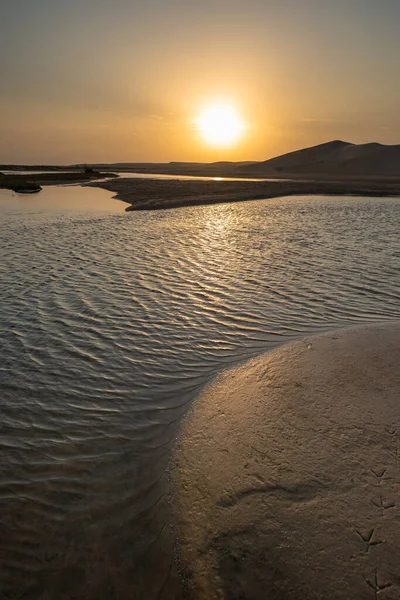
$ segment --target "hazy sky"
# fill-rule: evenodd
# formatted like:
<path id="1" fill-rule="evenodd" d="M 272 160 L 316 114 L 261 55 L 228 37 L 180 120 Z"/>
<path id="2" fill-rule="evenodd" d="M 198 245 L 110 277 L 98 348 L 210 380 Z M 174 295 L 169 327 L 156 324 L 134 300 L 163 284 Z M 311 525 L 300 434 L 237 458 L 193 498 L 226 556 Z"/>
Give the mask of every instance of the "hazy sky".
<path id="1" fill-rule="evenodd" d="M 261 160 L 297 148 L 338 138 L 356 142 L 400 143 L 400 0 L 182 0 L 0 0 L 0 162 L 41 163 L 196 160 Z M 235 105 L 247 123 L 246 135 L 235 147 L 216 150 L 200 139 L 193 122 L 200 109 L 215 99 L 223 98 Z"/>

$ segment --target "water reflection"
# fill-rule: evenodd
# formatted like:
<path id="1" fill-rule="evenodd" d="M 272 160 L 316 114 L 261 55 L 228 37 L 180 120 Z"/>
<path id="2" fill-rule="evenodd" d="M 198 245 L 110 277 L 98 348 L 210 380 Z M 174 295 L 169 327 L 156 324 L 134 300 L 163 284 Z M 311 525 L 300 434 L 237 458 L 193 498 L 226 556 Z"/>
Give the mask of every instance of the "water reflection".
<path id="1" fill-rule="evenodd" d="M 0 189 L 0 211 L 6 213 L 13 211 L 28 211 L 35 212 L 39 211 L 64 212 L 122 212 L 126 209 L 127 203 L 115 199 L 109 191 L 90 187 L 83 187 L 79 185 L 59 185 L 55 186 L 44 186 L 41 192 L 34 194 L 21 194 L 5 189 Z"/>
<path id="2" fill-rule="evenodd" d="M 43 197 L 21 199 L 2 193 L 0 231 L 3 240 L 1 261 L 0 368 L 2 379 L 1 412 L 3 455 L 0 480 L 2 581 L 5 598 L 157 599 L 178 598 L 176 574 L 172 567 L 173 550 L 168 521 L 168 503 L 162 479 L 181 417 L 202 386 L 219 370 L 302 335 L 341 326 L 400 318 L 398 291 L 400 280 L 400 199 L 296 198 L 196 207 L 149 213 L 124 213 L 124 206 L 101 189 L 57 188 L 56 197 L 48 187 Z M 86 211 L 91 193 L 98 203 L 100 194 L 117 212 Z M 70 194 L 77 194 L 74 207 L 87 207 L 71 211 Z M 68 197 L 68 210 L 61 208 Z"/>
<path id="3" fill-rule="evenodd" d="M 145 173 L 129 172 L 123 171 L 125 172 L 116 172 L 120 178 L 134 178 L 157 179 L 189 180 L 222 181 L 248 181 L 252 182 L 257 181 L 289 181 L 286 179 L 246 178 L 234 177 L 226 177 L 204 176 L 177 175 L 157 174 Z"/>

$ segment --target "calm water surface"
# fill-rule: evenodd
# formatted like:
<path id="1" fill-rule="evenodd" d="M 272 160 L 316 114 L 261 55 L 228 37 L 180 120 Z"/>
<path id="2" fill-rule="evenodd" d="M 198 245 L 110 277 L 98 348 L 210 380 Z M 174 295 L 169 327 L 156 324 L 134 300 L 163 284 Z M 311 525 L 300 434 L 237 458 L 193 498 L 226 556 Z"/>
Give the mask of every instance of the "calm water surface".
<path id="1" fill-rule="evenodd" d="M 137 178 L 152 179 L 195 180 L 206 180 L 235 181 L 288 181 L 288 179 L 245 178 L 215 177 L 180 175 L 157 174 L 143 173 L 124 171 L 121 172 L 116 170 L 115 173 L 121 178 Z M 10 170 L 1 172 L 7 175 L 20 174 L 28 175 L 29 174 L 34 175 L 50 173 L 62 173 L 64 172 L 68 173 L 72 171 L 34 171 L 20 170 L 18 171 Z"/>
<path id="2" fill-rule="evenodd" d="M 154 179 L 193 180 L 204 180 L 208 181 L 212 180 L 227 181 L 290 181 L 287 179 L 249 178 L 220 177 L 210 176 L 199 176 L 179 175 L 157 174 L 144 173 L 130 172 L 125 171 L 121 172 L 116 171 L 116 175 L 117 173 L 120 178 L 137 178 Z"/>
<path id="3" fill-rule="evenodd" d="M 179 583 L 172 565 L 172 549 L 168 518 L 168 504 L 162 480 L 179 421 L 193 398 L 219 370 L 298 337 L 338 327 L 400 318 L 400 199 L 324 198 L 292 198 L 148 212 L 123 213 L 126 204 L 110 199 L 110 193 L 92 188 L 48 187 L 36 197 L 22 197 L 0 190 L 1 251 L 0 372 L 1 379 L 0 598 L 141 599 L 179 598 Z"/>

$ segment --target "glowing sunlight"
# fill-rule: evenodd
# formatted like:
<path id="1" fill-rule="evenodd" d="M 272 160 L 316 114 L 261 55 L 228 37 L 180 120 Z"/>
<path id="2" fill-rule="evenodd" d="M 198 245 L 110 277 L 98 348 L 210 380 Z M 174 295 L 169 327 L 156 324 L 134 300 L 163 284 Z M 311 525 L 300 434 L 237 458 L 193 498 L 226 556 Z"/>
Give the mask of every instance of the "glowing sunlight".
<path id="1" fill-rule="evenodd" d="M 228 146 L 232 145 L 243 135 L 245 128 L 245 124 L 234 107 L 228 103 L 224 102 L 219 102 L 208 106 L 203 109 L 195 120 L 196 127 L 201 136 L 207 143 L 217 146 Z"/>

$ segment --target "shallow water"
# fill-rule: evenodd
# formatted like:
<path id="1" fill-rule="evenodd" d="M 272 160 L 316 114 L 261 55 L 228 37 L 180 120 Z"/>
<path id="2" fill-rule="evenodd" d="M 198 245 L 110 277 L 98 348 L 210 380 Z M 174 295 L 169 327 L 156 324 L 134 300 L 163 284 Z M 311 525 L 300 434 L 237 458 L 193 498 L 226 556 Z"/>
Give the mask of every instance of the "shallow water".
<path id="1" fill-rule="evenodd" d="M 142 173 L 125 171 L 116 171 L 118 170 L 112 172 L 115 173 L 121 178 L 137 178 L 152 179 L 195 180 L 203 180 L 210 181 L 208 180 L 231 181 L 288 181 L 288 179 L 245 178 L 217 177 L 177 175 Z M 35 175 L 41 174 L 54 173 L 55 171 L 31 171 L 20 170 L 18 171 L 12 170 L 10 171 L 2 171 L 5 175 L 20 174 L 26 175 L 30 174 Z M 68 173 L 71 171 L 56 171 L 56 172 L 61 173 L 65 172 Z"/>
<path id="2" fill-rule="evenodd" d="M 200 180 L 211 181 L 215 180 L 222 181 L 290 181 L 287 179 L 278 179 L 256 178 L 244 178 L 226 177 L 204 176 L 177 175 L 159 174 L 129 172 L 125 171 L 121 172 L 117 171 L 116 172 L 120 178 L 137 178 L 154 179 L 193 180 Z"/>
<path id="3" fill-rule="evenodd" d="M 108 191 L 97 188 L 75 185 L 44 186 L 40 192 L 32 194 L 20 193 L 0 188 L 0 216 L 4 224 L 8 220 L 24 223 L 41 223 L 48 219 L 51 223 L 56 219 L 73 219 L 96 215 L 123 212 L 128 205 L 122 201 L 116 201 Z"/>
<path id="4" fill-rule="evenodd" d="M 36 197 L 20 198 L 0 190 L 1 275 L 0 347 L 2 450 L 0 489 L 0 528 L 1 590 L 5 598 L 133 598 L 178 598 L 168 521 L 168 504 L 161 481 L 180 419 L 196 394 L 219 370 L 298 337 L 338 327 L 400 318 L 400 199 L 326 198 L 293 198 L 124 214 L 125 203 L 114 200 L 103 190 L 75 187 L 47 188 Z"/>

